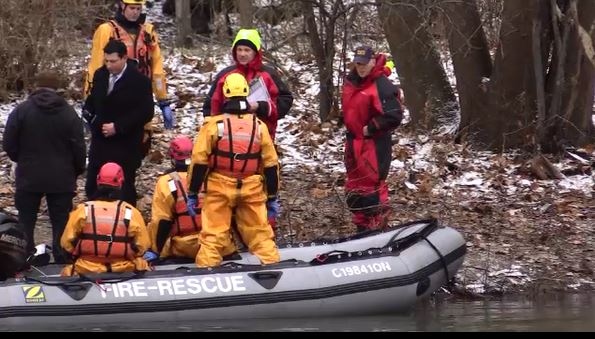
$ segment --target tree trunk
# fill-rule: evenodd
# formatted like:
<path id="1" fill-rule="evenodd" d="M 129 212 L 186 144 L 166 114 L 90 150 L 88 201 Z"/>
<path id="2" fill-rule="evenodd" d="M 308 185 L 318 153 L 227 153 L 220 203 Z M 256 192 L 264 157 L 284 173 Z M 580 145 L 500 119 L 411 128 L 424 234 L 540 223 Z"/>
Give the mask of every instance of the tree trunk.
<path id="1" fill-rule="evenodd" d="M 433 43 L 432 38 L 428 31 L 423 18 L 420 14 L 423 4 L 423 0 L 405 0 L 397 2 L 386 0 L 377 0 L 379 16 L 390 48 L 398 71 L 413 124 L 431 129 L 436 122 L 436 115 L 445 107 L 456 107 L 456 99 L 452 88 L 449 83 L 440 61 L 440 57 Z"/>
<path id="2" fill-rule="evenodd" d="M 483 119 L 486 112 L 487 88 L 482 81 L 489 79 L 492 73 L 492 62 L 486 37 L 475 0 L 465 0 L 458 2 L 446 2 L 444 8 L 447 18 L 447 23 L 449 47 L 457 83 L 457 88 L 461 110 L 461 119 L 459 127 L 460 138 L 465 139 L 467 134 L 473 134 L 477 126 L 477 121 Z"/>
<path id="3" fill-rule="evenodd" d="M 253 22 L 254 8 L 251 0 L 236 0 L 236 6 L 238 9 L 240 16 L 240 23 L 241 27 L 248 28 L 253 27 Z"/>
<path id="4" fill-rule="evenodd" d="M 329 117 L 334 107 L 336 107 L 334 97 L 334 87 L 332 75 L 333 73 L 333 62 L 335 54 L 334 43 L 335 38 L 334 33 L 334 25 L 337 17 L 326 18 L 326 20 L 321 20 L 324 25 L 319 31 L 314 12 L 314 3 L 305 0 L 302 4 L 304 12 L 304 17 L 309 34 L 312 51 L 315 56 L 319 72 L 320 91 L 319 94 L 319 114 L 321 121 L 326 121 Z M 335 13 L 340 5 L 342 0 L 335 0 L 333 13 Z"/>
<path id="5" fill-rule="evenodd" d="M 497 150 L 512 148 L 522 148 L 526 146 L 531 146 L 533 151 L 535 129 L 534 124 L 537 109 L 536 104 L 536 94 L 534 61 L 531 57 L 533 45 L 531 39 L 534 19 L 545 23 L 548 17 L 543 17 L 541 6 L 547 6 L 547 2 L 514 0 L 515 1 L 505 1 L 502 16 L 502 24 L 500 32 L 500 44 L 495 57 L 493 75 L 490 81 L 489 92 L 489 107 L 487 116 L 478 122 L 476 138 L 478 145 Z M 547 23 L 541 26 L 546 27 Z"/>
<path id="6" fill-rule="evenodd" d="M 559 121 L 561 125 L 561 138 L 568 144 L 578 147 L 595 142 L 595 130 L 592 120 L 592 111 L 595 86 L 595 68 L 585 53 L 579 33 L 580 26 L 590 37 L 591 49 L 595 40 L 595 1 L 587 0 L 579 0 L 577 7 L 578 15 L 575 19 L 575 25 L 570 33 L 570 38 L 567 50 L 577 52 L 569 54 L 565 67 L 567 76 L 565 82 L 562 108 L 564 118 Z"/>
<path id="7" fill-rule="evenodd" d="M 176 43 L 177 47 L 184 47 L 188 48 L 192 46 L 191 34 L 192 30 L 191 25 L 191 13 L 190 0 L 175 0 L 176 12 L 176 24 L 177 32 Z"/>

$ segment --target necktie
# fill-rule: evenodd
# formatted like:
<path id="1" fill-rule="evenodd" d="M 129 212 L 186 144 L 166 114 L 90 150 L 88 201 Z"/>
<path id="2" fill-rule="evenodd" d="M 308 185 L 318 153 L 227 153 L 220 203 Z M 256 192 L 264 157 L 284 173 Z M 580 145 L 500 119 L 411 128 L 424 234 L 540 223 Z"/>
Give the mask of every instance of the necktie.
<path id="1" fill-rule="evenodd" d="M 110 75 L 108 87 L 108 89 L 107 93 L 110 94 L 113 89 L 115 83 L 117 79 L 117 75 L 111 74 Z"/>

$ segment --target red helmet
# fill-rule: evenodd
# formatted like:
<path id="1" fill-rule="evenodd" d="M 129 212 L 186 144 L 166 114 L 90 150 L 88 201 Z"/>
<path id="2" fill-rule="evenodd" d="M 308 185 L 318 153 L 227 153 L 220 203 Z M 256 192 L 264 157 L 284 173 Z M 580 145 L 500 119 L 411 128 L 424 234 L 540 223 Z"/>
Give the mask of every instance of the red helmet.
<path id="1" fill-rule="evenodd" d="M 102 166 L 97 177 L 97 185 L 103 185 L 117 187 L 121 187 L 123 183 L 124 179 L 124 175 L 121 166 L 116 163 L 108 162 Z"/>
<path id="2" fill-rule="evenodd" d="M 188 137 L 184 136 L 179 136 L 175 138 L 170 142 L 169 155 L 172 159 L 177 160 L 185 160 L 191 158 L 192 150 L 193 146 L 192 142 Z"/>

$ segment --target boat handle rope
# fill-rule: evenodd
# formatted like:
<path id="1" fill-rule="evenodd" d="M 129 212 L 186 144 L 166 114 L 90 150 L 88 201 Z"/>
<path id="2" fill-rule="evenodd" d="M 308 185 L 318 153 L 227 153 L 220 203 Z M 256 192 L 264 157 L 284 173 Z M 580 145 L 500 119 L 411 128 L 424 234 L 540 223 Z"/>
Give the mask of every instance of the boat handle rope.
<path id="1" fill-rule="evenodd" d="M 404 223 L 394 226 L 388 227 L 381 229 L 371 229 L 358 233 L 342 237 L 336 239 L 332 239 L 321 237 L 316 238 L 312 241 L 312 245 L 322 243 L 323 245 L 332 244 L 342 243 L 346 241 L 355 240 L 367 237 L 367 236 L 379 234 L 387 231 L 391 231 L 398 230 L 397 234 L 390 240 L 394 240 L 401 232 L 411 227 L 417 226 L 421 224 L 426 224 L 437 225 L 437 218 L 427 218 L 408 222 Z M 303 242 L 299 243 L 292 243 L 285 244 L 288 249 L 294 245 L 300 247 L 304 247 Z"/>
<path id="2" fill-rule="evenodd" d="M 355 255 L 361 256 L 365 252 L 371 253 L 378 252 L 382 253 L 386 249 L 391 252 L 397 251 L 397 256 L 403 244 L 412 244 L 420 239 L 424 239 L 429 242 L 428 238 L 426 237 L 438 227 L 437 219 L 434 218 L 421 221 L 428 224 L 420 230 L 405 237 L 400 239 L 396 239 L 402 232 L 410 227 L 417 226 L 420 222 L 404 226 L 403 229 L 394 234 L 384 247 L 374 247 L 363 251 L 353 252 L 337 250 L 333 250 L 325 253 L 319 254 L 311 261 L 311 263 L 320 264 L 326 263 L 328 259 L 332 257 L 339 259 L 344 255 L 348 257 Z M 445 264 L 444 259 L 439 251 L 430 243 L 431 245 L 443 260 L 443 264 Z M 446 271 L 448 277 L 448 271 Z"/>
<path id="3" fill-rule="evenodd" d="M 334 250 L 329 252 L 316 255 L 317 256 L 313 259 L 319 263 L 323 263 L 327 261 L 330 256 L 336 256 L 338 257 L 342 255 L 347 255 L 351 254 L 351 252 L 338 250 Z"/>
<path id="4" fill-rule="evenodd" d="M 85 275 L 79 274 L 79 278 L 72 281 L 66 282 L 55 282 L 55 283 L 42 280 L 26 276 L 24 278 L 25 282 L 30 282 L 42 284 L 48 286 L 66 286 L 84 282 L 90 282 L 98 285 L 106 283 L 118 283 L 127 281 L 138 278 L 143 276 L 143 274 L 135 273 L 131 276 L 104 280 L 100 279 L 93 279 Z"/>
<path id="5" fill-rule="evenodd" d="M 394 247 L 398 250 L 400 250 L 402 244 L 411 244 L 415 242 L 419 239 L 424 239 L 428 235 L 434 231 L 439 227 L 437 219 L 434 218 L 422 221 L 428 224 L 421 229 L 402 238 L 398 239 L 397 238 L 401 233 L 407 229 L 418 224 L 409 225 L 393 235 L 384 247 Z"/>
<path id="6" fill-rule="evenodd" d="M 425 237 L 424 233 L 428 234 L 434 231 L 438 227 L 438 223 L 437 219 L 434 218 L 430 219 L 426 219 L 414 224 L 410 224 L 402 227 L 402 229 L 395 233 L 390 239 L 385 246 L 386 247 L 390 246 L 395 245 L 399 247 L 400 243 L 403 243 L 412 238 L 421 238 Z M 427 225 L 420 230 L 407 236 L 407 237 L 400 239 L 396 239 L 400 234 L 411 227 L 418 225 L 420 223 L 427 223 Z"/>
<path id="7" fill-rule="evenodd" d="M 424 235 L 422 235 L 423 239 L 427 242 L 438 255 L 442 264 L 445 273 L 446 279 L 446 281 L 449 286 L 449 288 L 452 284 L 451 278 L 449 272 L 447 263 L 445 258 L 436 246 Z"/>

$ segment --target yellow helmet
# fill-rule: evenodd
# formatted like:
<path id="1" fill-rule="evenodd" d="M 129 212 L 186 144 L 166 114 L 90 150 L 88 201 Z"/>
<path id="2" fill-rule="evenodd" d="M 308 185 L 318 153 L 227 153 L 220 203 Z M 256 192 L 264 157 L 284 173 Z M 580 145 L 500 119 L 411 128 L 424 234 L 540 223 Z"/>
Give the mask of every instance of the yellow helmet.
<path id="1" fill-rule="evenodd" d="M 145 5 L 146 1 L 147 0 L 121 0 L 124 4 L 131 5 Z"/>
<path id="2" fill-rule="evenodd" d="M 247 82 L 245 78 L 242 74 L 237 73 L 233 73 L 228 75 L 225 79 L 223 86 L 223 93 L 226 98 L 237 97 L 247 97 L 249 94 L 249 87 Z"/>

